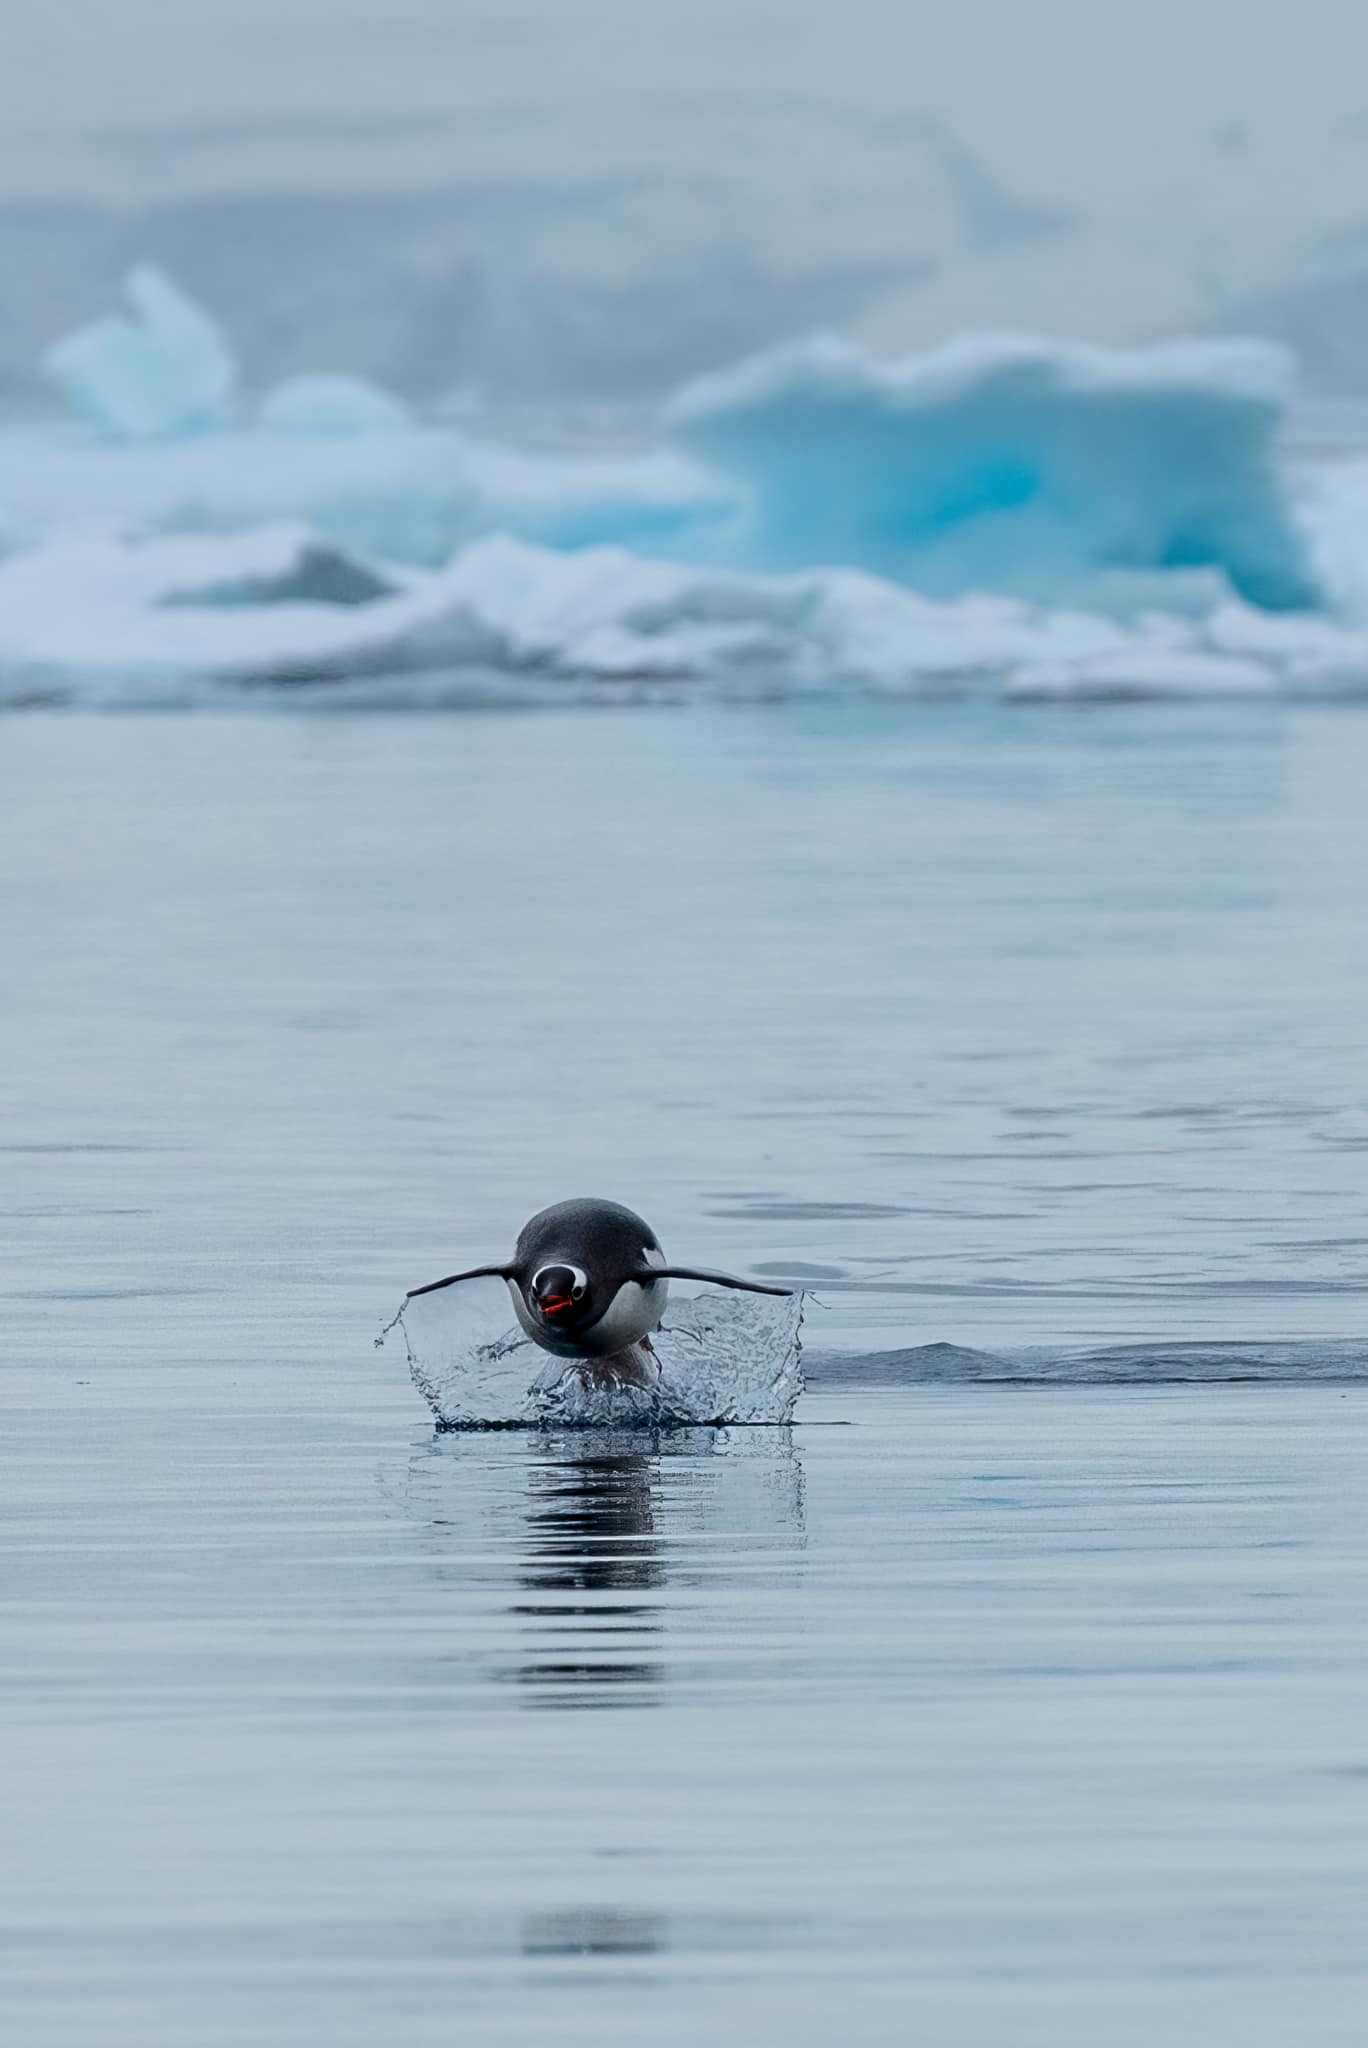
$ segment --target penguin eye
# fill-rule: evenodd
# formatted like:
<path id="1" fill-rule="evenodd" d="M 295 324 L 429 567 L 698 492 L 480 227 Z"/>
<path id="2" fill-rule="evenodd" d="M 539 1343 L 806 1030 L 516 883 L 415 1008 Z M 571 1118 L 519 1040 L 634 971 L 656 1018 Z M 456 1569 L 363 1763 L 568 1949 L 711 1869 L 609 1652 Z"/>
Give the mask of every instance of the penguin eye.
<path id="1" fill-rule="evenodd" d="M 585 1287 L 583 1283 L 576 1283 L 572 1288 L 572 1299 L 578 1301 L 583 1298 L 585 1291 Z"/>

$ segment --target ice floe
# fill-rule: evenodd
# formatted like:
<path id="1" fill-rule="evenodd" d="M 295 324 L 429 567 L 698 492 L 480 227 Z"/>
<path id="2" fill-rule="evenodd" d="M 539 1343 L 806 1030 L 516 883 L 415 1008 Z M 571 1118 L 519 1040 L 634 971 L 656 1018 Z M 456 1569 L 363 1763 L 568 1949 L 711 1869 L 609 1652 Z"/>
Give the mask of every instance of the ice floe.
<path id="1" fill-rule="evenodd" d="M 635 698 L 698 688 L 743 698 L 849 689 L 895 695 L 1120 698 L 1337 693 L 1368 688 L 1368 633 L 1322 620 L 1267 615 L 1233 599 L 1197 618 L 1151 612 L 1129 620 L 986 594 L 939 602 L 852 569 L 769 577 L 650 561 L 614 547 L 561 552 L 498 536 L 469 546 L 441 570 L 414 569 L 353 556 L 304 529 L 274 528 L 238 536 L 68 537 L 0 561 L 0 698 L 14 701 L 172 702 L 252 685 L 286 686 L 324 702 L 337 689 L 394 703 Z"/>

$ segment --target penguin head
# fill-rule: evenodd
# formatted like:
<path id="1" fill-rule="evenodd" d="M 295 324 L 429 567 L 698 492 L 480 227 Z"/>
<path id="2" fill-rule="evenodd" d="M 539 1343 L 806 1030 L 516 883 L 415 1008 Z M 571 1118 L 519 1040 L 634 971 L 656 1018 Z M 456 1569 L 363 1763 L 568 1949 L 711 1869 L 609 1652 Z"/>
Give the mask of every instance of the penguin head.
<path id="1" fill-rule="evenodd" d="M 608 1355 L 624 1348 L 658 1325 L 666 1294 L 665 1282 L 641 1285 L 642 1276 L 663 1259 L 654 1234 L 643 1219 L 618 1204 L 587 1198 L 561 1203 L 534 1216 L 522 1229 L 507 1275 L 516 1315 L 523 1330 L 545 1349 L 567 1356 Z"/>
<path id="2" fill-rule="evenodd" d="M 542 1265 L 532 1274 L 523 1291 L 530 1310 L 547 1331 L 561 1337 L 572 1338 L 598 1318 L 607 1303 L 598 1298 L 601 1292 L 580 1266 L 556 1260 Z"/>

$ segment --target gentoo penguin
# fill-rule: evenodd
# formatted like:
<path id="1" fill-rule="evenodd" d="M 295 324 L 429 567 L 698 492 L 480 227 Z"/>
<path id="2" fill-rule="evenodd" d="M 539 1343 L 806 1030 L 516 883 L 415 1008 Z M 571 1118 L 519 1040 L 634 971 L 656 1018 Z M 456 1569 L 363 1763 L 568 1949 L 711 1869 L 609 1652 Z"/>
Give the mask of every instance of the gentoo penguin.
<path id="1" fill-rule="evenodd" d="M 506 1280 L 518 1322 L 526 1334 L 548 1352 L 567 1358 L 609 1358 L 629 1350 L 659 1328 L 671 1278 L 688 1279 L 762 1294 L 787 1295 L 791 1290 L 756 1283 L 706 1269 L 668 1264 L 653 1231 L 643 1219 L 618 1203 L 587 1198 L 561 1202 L 535 1215 L 520 1232 L 512 1259 L 505 1263 L 476 1267 L 410 1291 L 406 1300 L 476 1277 L 493 1276 Z"/>

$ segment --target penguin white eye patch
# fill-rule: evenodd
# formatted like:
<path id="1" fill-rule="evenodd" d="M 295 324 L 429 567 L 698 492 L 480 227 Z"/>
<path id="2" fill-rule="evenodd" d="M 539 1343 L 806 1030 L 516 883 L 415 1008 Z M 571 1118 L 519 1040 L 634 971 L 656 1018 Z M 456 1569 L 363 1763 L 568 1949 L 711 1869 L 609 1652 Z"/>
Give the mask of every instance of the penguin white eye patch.
<path id="1" fill-rule="evenodd" d="M 558 1259 L 541 1268 L 532 1277 L 530 1287 L 535 1294 L 544 1275 L 551 1273 L 569 1273 L 572 1277 L 571 1296 L 577 1301 L 583 1298 L 588 1286 L 587 1276 L 582 1270 Z"/>

